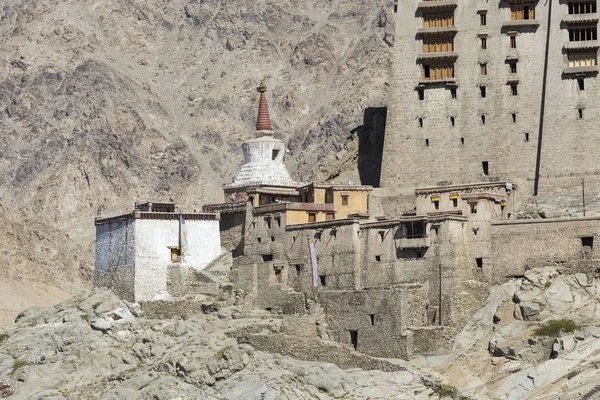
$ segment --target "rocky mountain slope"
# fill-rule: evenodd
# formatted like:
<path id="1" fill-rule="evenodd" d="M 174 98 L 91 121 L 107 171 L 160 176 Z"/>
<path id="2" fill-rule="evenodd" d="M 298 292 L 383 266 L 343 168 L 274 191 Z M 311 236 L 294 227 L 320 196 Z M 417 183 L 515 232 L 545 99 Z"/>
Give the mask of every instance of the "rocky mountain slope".
<path id="1" fill-rule="evenodd" d="M 130 210 L 135 200 L 153 199 L 179 202 L 184 209 L 198 209 L 202 203 L 220 201 L 220 185 L 231 180 L 242 162 L 240 143 L 253 135 L 257 98 L 256 87 L 262 79 L 267 85 L 275 134 L 289 143 L 288 166 L 295 177 L 306 182 L 316 175 L 328 176 L 349 132 L 362 124 L 364 108 L 386 105 L 392 36 L 391 1 L 310 0 L 208 1 L 189 0 L 161 1 L 6 0 L 0 7 L 0 201 L 4 211 L 0 216 L 2 226 L 17 224 L 20 235 L 8 228 L 0 232 L 0 253 L 7 257 L 1 267 L 4 275 L 25 284 L 40 282 L 68 292 L 67 281 L 75 288 L 86 284 L 93 258 L 93 219 L 99 207 L 105 215 Z M 61 255 L 41 262 L 45 251 Z M 83 264 L 89 270 L 80 273 Z"/>
<path id="2" fill-rule="evenodd" d="M 199 314 L 185 320 L 175 318 L 171 320 L 147 319 L 138 305 L 126 304 L 107 291 L 94 291 L 47 309 L 30 309 L 21 315 L 15 328 L 0 337 L 0 398 L 72 400 L 77 399 L 211 399 L 269 400 L 280 399 L 424 399 L 438 398 L 421 375 L 399 362 L 385 362 L 358 355 L 354 350 L 329 343 L 344 368 L 326 362 L 306 361 L 260 351 L 248 344 L 240 343 L 240 337 L 250 334 L 283 335 L 295 342 L 303 339 L 302 330 L 315 331 L 311 342 L 316 348 L 325 344 L 316 338 L 315 323 L 308 318 L 304 325 L 293 318 L 285 318 L 262 311 L 245 312 L 234 306 L 225 306 L 218 310 L 214 302 L 205 300 L 207 314 Z M 370 363 L 386 367 L 387 373 L 367 367 Z M 354 361 L 355 365 L 366 369 L 348 368 Z"/>

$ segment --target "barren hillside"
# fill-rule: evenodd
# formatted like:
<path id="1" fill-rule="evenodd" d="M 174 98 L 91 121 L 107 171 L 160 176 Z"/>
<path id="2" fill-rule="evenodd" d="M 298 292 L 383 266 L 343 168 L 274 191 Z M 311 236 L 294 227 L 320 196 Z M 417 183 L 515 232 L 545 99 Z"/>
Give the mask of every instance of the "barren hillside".
<path id="1" fill-rule="evenodd" d="M 266 81 L 275 134 L 289 143 L 289 170 L 300 180 L 310 180 L 326 163 L 330 166 L 351 130 L 362 124 L 364 108 L 385 106 L 390 69 L 391 11 L 390 1 L 306 0 L 213 1 L 209 0 L 142 1 L 6 0 L 0 8 L 0 182 L 2 270 L 3 277 L 27 284 L 40 281 L 69 291 L 79 287 L 93 261 L 93 218 L 100 207 L 105 215 L 130 209 L 136 199 L 172 200 L 191 210 L 203 203 L 220 200 L 219 186 L 232 178 L 242 162 L 240 143 L 253 135 L 257 95 L 254 89 L 262 79 Z"/>

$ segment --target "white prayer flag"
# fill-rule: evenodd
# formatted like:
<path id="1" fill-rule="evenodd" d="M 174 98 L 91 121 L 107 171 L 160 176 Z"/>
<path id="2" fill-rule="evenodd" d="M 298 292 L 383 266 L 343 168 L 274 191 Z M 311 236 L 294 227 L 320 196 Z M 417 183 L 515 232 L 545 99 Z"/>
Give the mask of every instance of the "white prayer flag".
<path id="1" fill-rule="evenodd" d="M 318 284 L 318 271 L 317 258 L 314 243 L 309 240 L 309 248 L 311 261 L 312 269 L 312 280 L 313 288 L 317 288 Z"/>

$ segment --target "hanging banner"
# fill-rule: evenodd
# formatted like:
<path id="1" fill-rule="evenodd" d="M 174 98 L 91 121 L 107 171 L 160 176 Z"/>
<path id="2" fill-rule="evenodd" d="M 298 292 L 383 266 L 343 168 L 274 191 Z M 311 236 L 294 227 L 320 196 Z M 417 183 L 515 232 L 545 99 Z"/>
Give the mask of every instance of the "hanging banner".
<path id="1" fill-rule="evenodd" d="M 310 237 L 311 236 L 307 235 L 307 239 L 309 244 L 309 248 L 312 270 L 312 282 L 313 288 L 317 288 L 318 284 L 318 269 L 316 252 L 315 248 L 314 243 L 310 241 Z"/>
<path id="2" fill-rule="evenodd" d="M 185 220 L 182 214 L 180 214 L 180 256 L 183 257 L 188 247 L 188 234 L 187 227 L 185 221 Z"/>

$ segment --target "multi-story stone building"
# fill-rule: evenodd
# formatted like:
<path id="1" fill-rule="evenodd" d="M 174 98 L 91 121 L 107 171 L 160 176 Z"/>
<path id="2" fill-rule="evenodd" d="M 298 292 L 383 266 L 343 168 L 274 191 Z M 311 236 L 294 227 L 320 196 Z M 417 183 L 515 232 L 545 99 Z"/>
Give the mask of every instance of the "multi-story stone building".
<path id="1" fill-rule="evenodd" d="M 545 2 L 521 0 L 486 1 L 444 0 L 398 0 L 396 6 L 396 29 L 392 80 L 383 157 L 381 185 L 405 196 L 404 204 L 409 205 L 414 189 L 423 185 L 458 184 L 505 180 L 518 184 L 523 201 L 533 194 L 558 204 L 565 209 L 582 209 L 581 186 L 584 177 L 590 202 L 594 202 L 600 185 L 600 144 L 596 132 L 600 119 L 600 86 L 598 82 L 597 52 L 599 44 L 597 36 L 598 13 L 596 0 L 576 1 L 570 0 Z"/>

